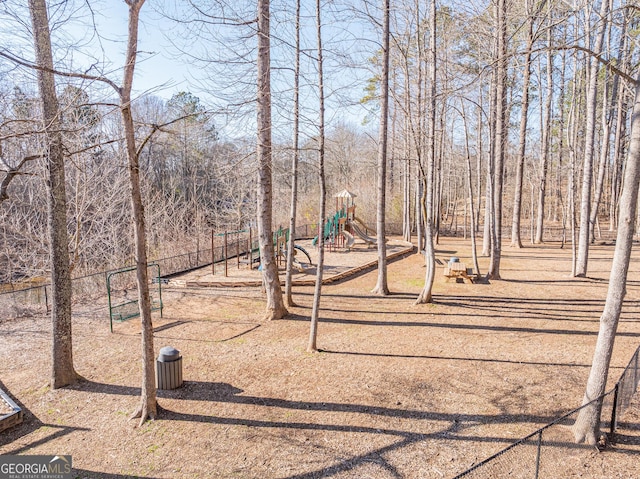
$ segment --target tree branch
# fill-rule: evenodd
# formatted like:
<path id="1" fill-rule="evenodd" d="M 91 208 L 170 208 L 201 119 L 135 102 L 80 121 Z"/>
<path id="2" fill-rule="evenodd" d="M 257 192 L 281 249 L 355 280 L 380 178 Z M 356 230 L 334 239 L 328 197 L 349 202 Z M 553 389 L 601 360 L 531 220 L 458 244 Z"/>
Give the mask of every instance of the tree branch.
<path id="1" fill-rule="evenodd" d="M 121 93 L 121 88 L 114 82 L 106 77 L 91 75 L 84 73 L 65 72 L 58 70 L 40 66 L 34 63 L 15 56 L 3 50 L 0 50 L 0 56 L 14 63 L 31 69 L 43 71 L 57 75 L 70 78 L 77 78 L 86 80 L 97 81 L 104 83 L 112 87 L 117 93 L 119 96 Z"/>
<path id="2" fill-rule="evenodd" d="M 30 155 L 22 158 L 18 165 L 9 169 L 5 176 L 0 184 L 0 205 L 6 200 L 10 198 L 7 192 L 9 186 L 12 180 L 18 175 L 23 174 L 20 170 L 27 162 L 37 159 L 42 158 L 42 155 Z"/>

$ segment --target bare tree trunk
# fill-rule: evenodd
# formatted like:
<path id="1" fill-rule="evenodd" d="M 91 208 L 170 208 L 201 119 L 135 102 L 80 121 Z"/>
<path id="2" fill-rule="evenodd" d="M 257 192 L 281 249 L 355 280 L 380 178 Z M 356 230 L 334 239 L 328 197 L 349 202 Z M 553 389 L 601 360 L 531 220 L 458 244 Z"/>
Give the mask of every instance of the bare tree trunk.
<path id="1" fill-rule="evenodd" d="M 124 131 L 126 150 L 129 170 L 131 205 L 134 234 L 136 273 L 138 292 L 138 300 L 141 319 L 142 359 L 142 375 L 141 404 L 131 418 L 140 418 L 140 426 L 148 419 L 154 419 L 157 414 L 157 403 L 156 394 L 153 333 L 148 277 L 147 244 L 145 226 L 145 217 L 140 182 L 139 152 L 137 150 L 134 125 L 131 107 L 131 93 L 136 62 L 138 43 L 138 36 L 139 14 L 145 0 L 125 0 L 129 8 L 128 31 L 128 40 L 122 88 L 120 90 L 120 107 Z"/>
<path id="2" fill-rule="evenodd" d="M 324 256 L 324 222 L 326 211 L 325 153 L 325 109 L 323 63 L 322 30 L 321 11 L 321 0 L 316 0 L 316 26 L 318 57 L 317 56 L 318 78 L 319 110 L 318 141 L 318 174 L 320 191 L 319 208 L 319 216 L 318 253 L 317 270 L 311 318 L 309 342 L 307 348 L 307 352 L 317 352 L 317 334 L 320 305 L 323 274 Z"/>
<path id="3" fill-rule="evenodd" d="M 409 147 L 405 149 L 406 154 L 405 157 L 405 161 L 403 165 L 403 237 L 404 241 L 410 242 L 412 234 L 411 225 L 411 204 L 410 175 L 411 169 L 409 155 Z"/>
<path id="4" fill-rule="evenodd" d="M 270 7 L 269 0 L 258 0 L 258 33 L 257 80 L 257 154 L 259 165 L 258 171 L 259 175 L 257 198 L 257 222 L 262 270 L 267 299 L 265 319 L 270 320 L 280 319 L 289 313 L 285 306 L 276 263 L 273 240 L 272 215 L 272 154 L 271 131 L 271 97 L 270 74 Z"/>
<path id="5" fill-rule="evenodd" d="M 589 81 L 587 92 L 585 137 L 583 165 L 583 172 L 580 217 L 580 226 L 578 252 L 575 277 L 586 277 L 587 271 L 589 244 L 589 229 L 591 202 L 591 195 L 593 172 L 593 157 L 595 137 L 597 95 L 597 86 L 599 62 L 594 58 L 588 57 L 589 73 Z M 602 48 L 606 27 L 606 21 L 608 5 L 608 1 L 602 0 L 599 18 L 602 23 L 599 27 L 593 52 L 596 56 L 602 52 Z M 590 11 L 593 6 L 589 3 L 586 7 L 587 27 L 586 38 L 589 39 Z"/>
<path id="6" fill-rule="evenodd" d="M 480 94 L 480 104 L 477 109 L 477 119 L 478 123 L 477 132 L 477 143 L 476 174 L 477 175 L 476 179 L 478 195 L 477 207 L 476 210 L 478 213 L 476 223 L 474 226 L 474 233 L 477 234 L 479 230 L 480 215 L 482 203 L 482 176 L 483 178 L 482 169 L 482 160 L 483 150 L 482 133 L 483 127 L 482 116 L 483 112 L 482 101 L 482 94 Z"/>
<path id="7" fill-rule="evenodd" d="M 467 188 L 469 199 L 469 206 L 471 230 L 472 260 L 473 259 L 475 275 L 480 276 L 479 264 L 478 260 L 476 240 L 475 230 L 472 228 L 475 223 L 475 214 L 473 196 L 473 186 L 470 154 L 469 139 L 469 131 L 463 102 L 461 100 L 462 116 L 465 133 L 465 152 L 467 172 Z"/>
<path id="8" fill-rule="evenodd" d="M 542 133 L 542 139 L 540 165 L 540 180 L 538 190 L 538 205 L 536 225 L 536 234 L 534 243 L 543 243 L 546 191 L 551 139 L 551 115 L 553 95 L 553 56 L 550 48 L 552 41 L 552 28 L 549 24 L 547 31 L 547 43 L 549 47 L 547 51 L 546 94 L 543 117 L 544 123 Z M 548 12 L 549 17 L 547 21 L 551 24 L 550 12 Z"/>
<path id="9" fill-rule="evenodd" d="M 377 206 L 377 236 L 378 258 L 378 270 L 377 283 L 371 293 L 385 296 L 389 294 L 387 278 L 386 231 L 385 211 L 386 203 L 386 178 L 388 131 L 389 101 L 389 69 L 390 7 L 389 0 L 383 0 L 382 59 L 382 73 L 380 81 L 380 119 L 378 149 L 377 170 L 378 175 L 377 182 L 378 197 Z"/>
<path id="10" fill-rule="evenodd" d="M 612 95 L 612 102 L 616 101 L 615 112 L 615 125 L 612 168 L 610 191 L 609 220 L 609 230 L 614 231 L 617 227 L 617 219 L 618 201 L 621 183 L 623 158 L 623 137 L 625 136 L 626 118 L 626 110 L 624 107 L 624 100 L 626 96 L 626 88 L 619 86 L 620 79 L 617 75 L 614 79 L 614 85 Z M 628 17 L 628 9 L 625 9 L 620 30 L 620 41 L 617 58 L 617 61 L 623 69 L 628 70 L 629 53 L 629 36 L 627 35 Z"/>
<path id="11" fill-rule="evenodd" d="M 295 305 L 292 296 L 292 271 L 294 256 L 295 235 L 296 229 L 297 201 L 298 177 L 299 149 L 299 88 L 300 66 L 300 11 L 301 9 L 300 0 L 296 0 L 296 60 L 294 76 L 294 106 L 293 145 L 293 154 L 291 170 L 291 197 L 289 231 L 289 241 L 287 249 L 287 261 L 285 283 L 285 294 L 287 306 L 291 307 Z"/>
<path id="12" fill-rule="evenodd" d="M 441 227 L 441 215 L 443 199 L 443 178 L 442 161 L 444 154 L 444 142 L 446 127 L 446 115 L 448 110 L 447 101 L 442 101 L 440 110 L 440 136 L 439 149 L 434 154 L 434 164 L 433 169 L 434 185 L 432 221 L 433 238 L 435 245 L 439 244 L 440 231 Z M 432 67 L 432 77 L 435 84 L 437 63 L 436 50 L 432 51 L 433 64 Z M 435 99 L 436 96 L 436 90 L 434 85 L 432 93 Z M 443 86 L 446 92 L 448 89 L 445 83 Z M 435 22 L 433 28 L 437 28 Z M 434 263 L 435 261 L 435 249 L 434 251 Z M 435 102 L 433 107 L 435 110 Z M 436 147 L 439 143 L 435 143 Z"/>
<path id="13" fill-rule="evenodd" d="M 502 236 L 502 206 L 504 158 L 507 139 L 506 96 L 507 67 L 506 48 L 506 0 L 497 0 L 497 51 L 496 86 L 496 100 L 494 162 L 493 200 L 491 238 L 491 256 L 488 274 L 488 279 L 500 279 L 501 240 Z"/>
<path id="14" fill-rule="evenodd" d="M 611 114 L 613 106 L 609 104 L 609 89 L 608 80 L 605 76 L 603 88 L 603 104 L 601 122 L 602 120 L 601 146 L 598 164 L 598 174 L 594 194 L 594 198 L 590 214 L 590 241 L 593 242 L 596 236 L 595 227 L 597 221 L 597 217 L 604 187 L 605 175 L 607 168 L 607 164 L 609 160 L 611 126 L 612 116 Z M 613 98 L 610 100 L 613 102 Z"/>
<path id="15" fill-rule="evenodd" d="M 638 189 L 640 178 L 640 78 L 636 80 L 635 95 L 631 128 L 631 136 L 620 202 L 620 219 L 606 302 L 600 321 L 600 327 L 592 364 L 582 404 L 590 403 L 604 394 L 608 375 L 608 371 L 616 333 L 624 298 L 632 245 L 638 199 Z M 602 405 L 602 400 L 598 400 L 581 410 L 573 427 L 574 436 L 577 442 L 585 441 L 590 444 L 595 444 L 599 440 L 600 432 L 599 428 Z"/>
<path id="16" fill-rule="evenodd" d="M 520 121 L 518 155 L 517 159 L 512 223 L 511 247 L 522 248 L 521 234 L 520 229 L 522 205 L 524 166 L 526 151 L 527 130 L 529 103 L 529 90 L 531 71 L 531 53 L 533 42 L 533 33 L 534 17 L 531 13 L 528 18 L 527 37 L 527 45 L 524 59 L 523 72 L 521 116 Z"/>
<path id="17" fill-rule="evenodd" d="M 574 81 L 572 91 L 567 123 L 567 143 L 569 150 L 570 163 L 567 194 L 568 198 L 569 218 L 571 225 L 572 270 L 570 275 L 575 276 L 576 271 L 577 249 L 576 210 L 576 187 L 575 182 L 577 158 L 577 149 L 578 131 L 577 127 L 578 109 L 577 103 L 578 87 L 577 81 Z M 577 68 L 578 60 L 576 56 L 573 68 Z"/>
<path id="18" fill-rule="evenodd" d="M 410 133 L 413 129 L 412 106 L 410 74 L 411 62 L 409 56 L 409 51 L 410 47 L 407 43 L 406 48 L 399 48 L 403 58 L 402 62 L 404 81 L 404 96 L 403 100 L 404 118 L 404 126 L 405 130 L 404 139 L 403 188 L 403 239 L 410 243 L 412 234 L 411 213 L 411 153 L 412 149 L 411 140 L 412 137 Z"/>
<path id="19" fill-rule="evenodd" d="M 47 152 L 48 221 L 52 292 L 53 293 L 51 314 L 52 328 L 52 353 L 51 388 L 56 389 L 74 383 L 78 377 L 73 365 L 72 340 L 72 292 L 67 225 L 67 208 L 65 182 L 65 163 L 62 137 L 60 125 L 60 114 L 53 70 L 53 61 L 47 8 L 44 0 L 29 0 L 29 6 L 33 30 L 36 62 L 39 67 L 37 74 L 40 94 Z"/>
<path id="20" fill-rule="evenodd" d="M 495 155 L 496 107 L 497 99 L 496 94 L 497 90 L 496 85 L 496 80 L 497 74 L 495 65 L 491 73 L 489 116 L 489 128 L 488 135 L 489 139 L 487 163 L 486 168 L 485 201 L 484 216 L 483 239 L 482 256 L 490 256 L 492 247 L 492 230 L 494 218 L 494 185 Z M 497 48 L 497 43 L 493 48 Z M 497 50 L 493 55 L 497 55 Z"/>
<path id="21" fill-rule="evenodd" d="M 417 243 L 418 247 L 417 250 L 418 254 L 422 254 L 424 250 L 424 228 L 422 210 L 422 192 L 424 188 L 423 180 L 419 173 L 419 169 L 417 166 L 418 173 L 416 176 L 415 201 L 415 218 L 417 233 Z"/>
<path id="22" fill-rule="evenodd" d="M 433 240 L 434 208 L 433 202 L 434 196 L 435 149 L 436 135 L 436 77 L 437 73 L 436 38 L 437 19 L 436 14 L 436 0 L 431 0 L 431 9 L 429 21 L 430 41 L 429 49 L 430 53 L 429 86 L 429 97 L 430 105 L 428 131 L 428 148 L 425 181 L 426 183 L 421 203 L 423 209 L 422 213 L 425 223 L 425 263 L 426 267 L 424 287 L 417 299 L 416 304 L 432 302 L 432 289 L 435 276 L 435 249 Z"/>
<path id="23" fill-rule="evenodd" d="M 410 95 L 409 67 L 407 57 L 403 65 L 405 69 L 404 75 L 405 77 L 405 92 L 404 99 L 405 121 L 404 155 L 403 178 L 403 240 L 410 242 L 412 233 L 411 216 L 411 148 L 409 131 L 410 131 L 411 100 Z"/>
<path id="24" fill-rule="evenodd" d="M 563 247 L 565 236 L 564 225 L 566 224 L 567 208 L 563 203 L 563 192 L 562 194 L 565 140 L 564 132 L 565 132 L 566 121 L 565 114 L 566 116 L 565 108 L 560 107 L 559 112 L 558 129 L 560 133 L 558 140 L 556 172 L 555 204 L 556 215 L 560 207 L 562 207 L 563 215 Z M 566 98 L 565 96 L 566 58 L 567 52 L 563 49 L 561 59 L 559 88 L 558 101 L 558 105 L 565 105 Z M 563 41 L 566 43 L 567 32 L 565 28 Z"/>

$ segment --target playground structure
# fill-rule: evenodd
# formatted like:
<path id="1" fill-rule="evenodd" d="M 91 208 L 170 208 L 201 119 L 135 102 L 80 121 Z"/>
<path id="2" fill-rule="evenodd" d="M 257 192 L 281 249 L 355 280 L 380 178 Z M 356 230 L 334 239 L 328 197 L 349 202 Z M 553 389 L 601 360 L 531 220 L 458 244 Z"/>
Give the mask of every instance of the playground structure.
<path id="1" fill-rule="evenodd" d="M 229 274 L 229 266 L 235 263 L 237 270 L 244 266 L 250 269 L 260 268 L 260 255 L 258 238 L 254 234 L 254 229 L 220 233 L 211 232 L 211 249 L 212 253 L 211 264 L 213 276 L 222 273 L 226 278 Z M 275 258 L 279 267 L 286 265 L 287 250 L 290 234 L 289 229 L 280 228 L 273 233 L 273 241 Z M 312 265 L 311 257 L 303 247 L 294 244 L 294 256 L 300 253 L 305 256 L 308 261 L 308 265 Z M 305 264 L 294 257 L 294 262 L 293 266 L 301 272 L 305 271 Z"/>
<path id="2" fill-rule="evenodd" d="M 279 230 L 274 233 L 274 243 L 276 260 L 279 267 L 286 265 L 287 255 L 287 246 L 289 243 L 290 230 L 288 229 L 279 228 Z M 294 244 L 294 256 L 293 265 L 298 271 L 302 272 L 306 271 L 304 264 L 297 260 L 295 256 L 297 256 L 299 252 L 306 256 L 309 265 L 312 265 L 312 261 L 308 252 L 301 246 Z"/>
<path id="3" fill-rule="evenodd" d="M 364 222 L 354 215 L 356 206 L 354 199 L 356 195 L 344 189 L 343 191 L 335 195 L 336 201 L 336 213 L 332 216 L 327 218 L 324 223 L 323 234 L 324 244 L 328 246 L 330 251 L 334 251 L 338 248 L 343 248 L 350 251 L 355 242 L 355 236 L 357 236 L 369 246 L 377 244 L 377 239 L 371 237 L 367 234 L 369 229 Z M 319 236 L 315 236 L 312 245 L 317 246 Z"/>

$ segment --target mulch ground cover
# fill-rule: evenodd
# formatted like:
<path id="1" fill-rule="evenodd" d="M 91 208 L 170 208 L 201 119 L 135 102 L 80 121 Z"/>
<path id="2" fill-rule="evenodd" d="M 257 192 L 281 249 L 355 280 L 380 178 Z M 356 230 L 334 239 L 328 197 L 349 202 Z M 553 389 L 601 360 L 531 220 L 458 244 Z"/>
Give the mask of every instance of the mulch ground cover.
<path id="1" fill-rule="evenodd" d="M 164 317 L 154 319 L 156 351 L 167 344 L 178 348 L 183 356 L 183 387 L 159 393 L 160 417 L 139 427 L 129 417 L 139 402 L 141 374 L 139 320 L 116 323 L 110 334 L 108 317 L 102 299 L 74 310 L 74 362 L 83 380 L 71 387 L 53 391 L 48 388 L 50 344 L 49 320 L 44 314 L 0 319 L 1 385 L 25 411 L 23 424 L 0 433 L 0 454 L 71 454 L 77 477 L 98 478 L 433 478 L 452 477 L 580 404 L 587 379 L 607 289 L 613 244 L 597 244 L 590 250 L 588 278 L 571 278 L 571 250 L 555 242 L 518 249 L 503 247 L 501 279 L 481 285 L 446 281 L 441 271 L 452 255 L 471 265 L 470 240 L 442 237 L 437 249 L 438 266 L 432 304 L 414 305 L 425 279 L 423 256 L 413 254 L 388 264 L 389 297 L 371 295 L 378 274 L 375 268 L 338 283 L 323 285 L 317 354 L 306 353 L 314 287 L 301 285 L 294 289 L 295 306 L 285 320 L 263 322 L 264 298 L 259 288 L 166 288 Z M 640 478 L 640 419 L 636 402 L 621 422 L 617 442 L 604 453 L 590 447 L 576 448 L 558 468 L 556 477 Z M 626 301 L 613 354 L 609 383 L 614 384 L 640 342 L 640 264 L 634 251 Z M 514 456 L 512 466 L 516 470 L 531 458 Z M 481 272 L 486 272 L 488 257 L 480 259 Z"/>

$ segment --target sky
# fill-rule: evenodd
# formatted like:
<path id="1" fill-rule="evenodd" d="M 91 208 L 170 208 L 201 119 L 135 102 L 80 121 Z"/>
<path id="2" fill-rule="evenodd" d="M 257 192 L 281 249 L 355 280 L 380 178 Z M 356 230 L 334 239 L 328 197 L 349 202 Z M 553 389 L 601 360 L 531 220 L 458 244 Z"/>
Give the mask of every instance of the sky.
<path id="1" fill-rule="evenodd" d="M 167 14 L 185 19 L 195 10 L 184 7 L 188 2 L 172 0 L 147 0 L 141 9 L 139 33 L 138 56 L 133 87 L 135 95 L 151 94 L 167 100 L 177 93 L 187 91 L 199 97 L 206 107 L 225 112 L 216 124 L 226 124 L 232 136 L 250 136 L 255 115 L 252 101 L 255 96 L 255 38 L 253 25 L 237 26 L 222 25 L 220 21 L 183 24 L 167 18 Z M 128 7 L 123 0 L 66 0 L 62 2 L 49 2 L 54 56 L 59 68 L 106 76 L 117 84 L 121 84 L 128 27 Z M 325 46 L 325 88 L 328 122 L 360 125 L 367 112 L 358 100 L 364 94 L 363 85 L 370 72 L 352 68 L 353 58 L 367 58 L 376 48 L 375 42 L 363 41 L 367 36 L 358 22 L 342 27 L 331 16 L 338 3 L 334 0 L 327 5 L 323 30 Z M 285 125 L 290 124 L 292 115 L 293 51 L 294 38 L 292 0 L 272 0 L 272 68 L 273 118 L 275 125 L 282 124 L 283 136 L 288 136 Z M 304 108 L 302 114 L 309 126 L 317 123 L 317 103 L 316 40 L 314 10 L 315 2 L 303 1 L 303 73 L 301 99 Z M 11 40 L 0 47 L 15 52 L 28 59 L 32 58 L 29 14 L 24 1 L 4 0 L 0 5 L 0 35 Z M 243 20 L 254 19 L 256 0 L 234 0 L 224 7 L 224 17 Z M 94 102 L 113 97 L 113 91 L 102 89 L 103 94 L 95 85 L 90 88 Z M 199 30 L 200 39 L 189 35 L 187 25 Z M 308 135 L 315 134 L 314 127 L 308 126 Z M 349 18 L 342 10 L 339 18 Z M 279 130 L 276 126 L 273 137 L 278 137 Z"/>
<path id="2" fill-rule="evenodd" d="M 138 94 L 149 93 L 168 99 L 174 94 L 183 91 L 190 91 L 211 107 L 224 109 L 228 103 L 238 103 L 238 91 L 244 102 L 255 94 L 255 81 L 252 77 L 255 68 L 254 64 L 229 66 L 222 63 L 203 64 L 188 55 L 215 60 L 226 60 L 236 55 L 253 54 L 255 37 L 250 36 L 237 40 L 243 33 L 251 36 L 254 26 L 241 28 L 218 25 L 197 26 L 203 35 L 211 38 L 211 43 L 191 39 L 185 26 L 166 17 L 160 10 L 163 4 L 161 0 L 147 0 L 141 11 L 139 37 L 139 54 L 133 88 Z M 290 0 L 281 0 L 279 5 L 273 0 L 271 28 L 272 32 L 272 85 L 274 100 L 274 124 L 291 114 L 291 105 L 279 109 L 276 104 L 280 94 L 285 98 L 291 98 L 293 56 L 291 46 L 294 42 Z M 352 71 L 347 75 L 331 60 L 332 54 L 327 52 L 325 68 L 328 120 L 360 125 L 367 112 L 357 103 L 363 86 L 352 87 L 362 79 Z M 96 29 L 101 35 L 99 46 L 104 49 L 104 55 L 115 68 L 123 64 L 127 27 L 128 10 L 123 0 L 122 1 L 96 2 L 104 8 L 95 12 Z M 317 109 L 315 51 L 315 20 L 312 11 L 302 11 L 305 17 L 302 35 L 307 53 L 303 58 L 303 68 L 307 71 L 308 79 L 303 81 L 302 101 L 308 105 L 310 123 Z M 348 33 L 339 31 L 328 19 L 324 31 L 327 48 L 335 48 L 335 43 L 344 41 L 348 48 L 355 49 L 353 25 Z M 250 1 L 243 12 L 239 2 L 227 14 L 232 17 L 246 18 L 254 14 L 255 2 Z M 178 2 L 170 2 L 172 10 L 168 13 L 175 16 L 188 15 Z M 312 10 L 316 2 L 303 2 Z M 372 51 L 376 45 L 367 45 Z M 243 106 L 249 111 L 254 107 Z"/>
<path id="3" fill-rule="evenodd" d="M 153 8 L 152 2 L 148 0 L 141 10 L 139 33 L 139 54 L 134 81 L 134 90 L 139 93 L 150 92 L 167 99 L 175 93 L 189 89 L 190 65 L 176 56 L 177 52 L 172 52 L 171 42 L 165 35 L 171 32 L 171 24 L 169 20 L 163 18 Z M 100 49 L 104 49 L 103 57 L 117 69 L 124 63 L 127 36 L 128 32 L 128 8 L 124 1 L 110 0 L 107 8 L 96 10 L 94 18 L 100 39 L 93 42 L 93 51 L 100 56 Z M 80 27 L 76 32 L 81 35 L 87 35 Z M 118 74 L 114 74 L 115 79 L 119 79 Z"/>

